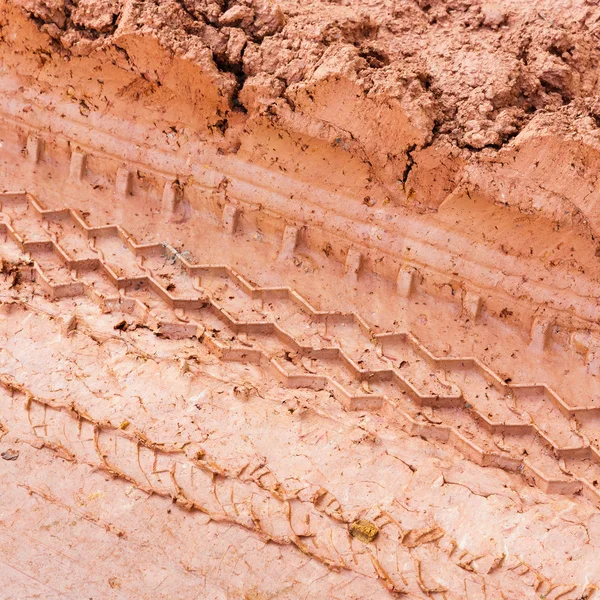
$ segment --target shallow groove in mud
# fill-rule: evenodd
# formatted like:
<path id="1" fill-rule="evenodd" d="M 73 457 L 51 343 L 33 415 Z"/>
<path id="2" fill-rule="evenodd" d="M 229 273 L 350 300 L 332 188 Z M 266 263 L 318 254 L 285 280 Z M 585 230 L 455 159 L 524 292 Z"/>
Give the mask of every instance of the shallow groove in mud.
<path id="1" fill-rule="evenodd" d="M 547 386 L 507 383 L 474 358 L 436 358 L 409 334 L 375 334 L 360 315 L 315 310 L 305 299 L 289 288 L 256 288 L 227 266 L 193 265 L 174 249 L 164 244 L 138 245 L 120 226 L 89 227 L 77 213 L 67 209 L 45 210 L 29 195 L 4 196 L 5 230 L 25 253 L 33 259 L 37 278 L 54 297 L 87 295 L 106 309 L 127 306 L 134 316 L 167 337 L 197 337 L 222 359 L 262 364 L 288 387 L 329 388 L 347 410 L 390 410 L 402 416 L 408 433 L 448 441 L 476 463 L 520 472 L 547 492 L 564 494 L 583 493 L 597 503 L 600 455 L 592 440 L 594 419 L 600 409 L 593 407 L 570 407 Z M 286 313 L 299 320 L 318 327 L 309 343 L 284 326 Z M 368 369 L 362 359 L 354 359 L 345 349 L 345 335 L 356 335 L 359 347 L 372 349 Z M 402 367 L 408 354 L 421 369 L 404 374 Z M 69 235 L 58 240 L 61 224 L 67 219 Z M 331 336 L 338 326 L 342 328 L 335 340 Z M 288 323 L 298 331 L 298 323 Z M 66 251 L 61 244 L 72 246 Z"/>

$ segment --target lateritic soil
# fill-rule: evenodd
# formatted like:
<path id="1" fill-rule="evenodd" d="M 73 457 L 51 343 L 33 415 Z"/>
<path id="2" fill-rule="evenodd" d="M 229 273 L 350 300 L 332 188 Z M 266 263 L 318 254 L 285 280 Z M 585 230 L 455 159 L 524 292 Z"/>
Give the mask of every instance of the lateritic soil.
<path id="1" fill-rule="evenodd" d="M 589 0 L 0 0 L 0 599 L 292 600 L 303 599 L 564 600 L 600 599 L 600 130 L 600 5 Z"/>

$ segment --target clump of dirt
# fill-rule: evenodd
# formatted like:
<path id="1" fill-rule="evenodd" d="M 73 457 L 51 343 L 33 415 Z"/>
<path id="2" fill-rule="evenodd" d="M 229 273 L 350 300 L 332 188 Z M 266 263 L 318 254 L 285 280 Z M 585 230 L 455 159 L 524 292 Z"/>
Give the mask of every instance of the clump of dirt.
<path id="1" fill-rule="evenodd" d="M 548 0 L 536 3 L 445 0 L 347 2 L 280 0 L 169 0 L 161 3 L 126 0 L 24 0 L 19 3 L 37 23 L 67 51 L 80 54 L 115 44 L 124 33 L 154 37 L 176 54 L 185 54 L 193 48 L 210 51 L 215 64 L 222 72 L 238 75 L 238 87 L 268 87 L 272 97 L 287 97 L 322 76 L 324 68 L 356 79 L 364 93 L 387 90 L 393 96 L 408 95 L 415 104 L 427 107 L 433 119 L 432 136 L 446 136 L 460 146 L 476 151 L 486 147 L 500 147 L 517 134 L 538 110 L 556 111 L 574 102 L 594 119 L 600 118 L 594 95 L 599 77 L 593 67 L 600 57 L 596 39 L 600 16 L 600 9 L 585 0 L 567 4 Z"/>
<path id="2" fill-rule="evenodd" d="M 553 140 L 568 137 L 585 144 L 585 153 L 597 156 L 600 112 L 597 101 L 600 7 L 586 0 L 543 0 L 539 2 L 468 0 L 337 0 L 168 0 L 161 2 L 121 0 L 8 0 L 6 5 L 18 5 L 49 38 L 47 56 L 78 57 L 118 51 L 124 63 L 152 85 L 146 96 L 164 85 L 185 101 L 187 74 L 175 84 L 168 79 L 162 58 L 156 58 L 155 44 L 202 75 L 210 77 L 221 103 L 215 108 L 211 132 L 229 140 L 220 146 L 223 152 L 237 152 L 244 144 L 244 135 L 264 121 L 279 129 L 319 138 L 357 157 L 369 168 L 369 181 L 378 183 L 388 197 L 419 212 L 435 210 L 458 186 L 475 185 L 498 197 L 510 191 L 518 208 L 530 208 L 523 196 L 541 196 L 534 204 L 555 218 L 564 219 L 565 209 L 583 213 L 578 221 L 597 228 L 597 215 L 582 198 L 555 200 L 563 191 L 546 185 L 547 173 L 528 186 L 503 167 L 520 155 L 533 170 L 536 159 L 529 144 L 531 136 Z M 189 98 L 193 104 L 204 93 L 192 87 Z M 505 183 L 489 187 L 490 176 Z M 591 176 L 586 172 L 579 183 L 587 184 Z"/>
<path id="3" fill-rule="evenodd" d="M 22 261 L 13 262 L 0 257 L 0 272 L 6 279 L 10 281 L 9 289 L 17 288 L 23 279 L 23 275 L 22 271 L 23 267 L 31 266 Z"/>
<path id="4" fill-rule="evenodd" d="M 362 519 L 359 519 L 350 524 L 349 531 L 351 536 L 356 538 L 365 543 L 370 543 L 376 538 L 379 533 L 378 527 L 370 521 Z"/>

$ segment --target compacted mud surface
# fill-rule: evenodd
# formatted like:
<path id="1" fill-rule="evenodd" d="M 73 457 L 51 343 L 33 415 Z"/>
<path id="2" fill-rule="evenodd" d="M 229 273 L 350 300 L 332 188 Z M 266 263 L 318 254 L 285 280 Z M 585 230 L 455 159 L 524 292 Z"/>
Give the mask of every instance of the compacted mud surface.
<path id="1" fill-rule="evenodd" d="M 595 2 L 579 0 L 481 2 L 477 0 L 166 0 L 2 0 L 0 9 L 0 599 L 361 599 L 600 599 L 600 366 L 599 57 L 600 9 Z"/>

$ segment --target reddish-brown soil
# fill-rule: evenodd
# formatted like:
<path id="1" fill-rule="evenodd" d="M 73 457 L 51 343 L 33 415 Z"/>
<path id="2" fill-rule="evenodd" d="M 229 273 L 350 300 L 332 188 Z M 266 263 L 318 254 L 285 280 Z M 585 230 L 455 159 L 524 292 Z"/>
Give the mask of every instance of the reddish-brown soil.
<path id="1" fill-rule="evenodd" d="M 209 600 L 430 598 L 447 600 L 600 599 L 600 251 L 599 6 L 583 0 L 481 2 L 477 0 L 280 0 L 1 0 L 0 22 L 0 600 L 83 598 Z"/>

